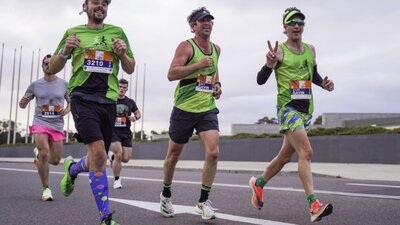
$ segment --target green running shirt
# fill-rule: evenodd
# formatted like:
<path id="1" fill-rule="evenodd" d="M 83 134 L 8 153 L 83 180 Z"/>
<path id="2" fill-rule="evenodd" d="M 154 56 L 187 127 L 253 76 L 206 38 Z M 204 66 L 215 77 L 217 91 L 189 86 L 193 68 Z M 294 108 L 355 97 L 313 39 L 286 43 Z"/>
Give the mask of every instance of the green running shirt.
<path id="1" fill-rule="evenodd" d="M 278 91 L 277 100 L 277 107 L 287 106 L 291 107 L 300 112 L 312 114 L 313 110 L 313 99 L 311 87 L 313 75 L 314 57 L 308 44 L 303 43 L 304 51 L 302 54 L 298 54 L 289 49 L 283 42 L 280 46 L 282 50 L 282 61 L 275 70 L 275 74 L 277 82 Z"/>
<path id="2" fill-rule="evenodd" d="M 123 40 L 127 46 L 126 54 L 133 59 L 133 54 L 128 40 L 122 28 L 105 23 L 102 29 L 89 29 L 85 24 L 70 28 L 66 31 L 54 54 L 58 54 L 64 47 L 67 38 L 75 33 L 80 40 L 80 47 L 73 50 L 72 55 L 72 75 L 69 81 L 68 88 L 69 94 L 75 91 L 81 92 L 85 94 L 92 95 L 108 99 L 115 102 L 118 96 L 118 77 L 120 57 L 113 51 L 112 38 L 117 38 Z M 84 71 L 84 67 L 90 64 L 97 66 L 107 63 L 101 59 L 108 59 L 111 57 L 109 68 L 106 68 L 110 71 L 107 74 L 101 71 L 93 72 Z M 96 58 L 101 60 L 85 60 L 85 55 L 88 50 L 94 50 L 95 53 L 91 59 Z M 99 51 L 109 52 L 109 55 L 103 57 L 97 55 Z"/>
<path id="3" fill-rule="evenodd" d="M 184 78 L 180 80 L 175 90 L 174 99 L 174 106 L 184 111 L 188 112 L 197 113 L 209 111 L 216 108 L 215 99 L 214 101 L 213 93 L 209 92 L 196 91 L 196 78 L 200 75 L 207 75 L 215 78 L 217 72 L 218 56 L 217 51 L 215 45 L 211 42 L 212 50 L 211 55 L 205 55 L 192 38 L 186 41 L 188 41 L 191 45 L 193 49 L 193 57 L 185 64 L 188 65 L 193 64 L 201 60 L 206 56 L 211 56 L 214 62 L 212 67 L 204 68 L 196 71 L 190 74 Z"/>

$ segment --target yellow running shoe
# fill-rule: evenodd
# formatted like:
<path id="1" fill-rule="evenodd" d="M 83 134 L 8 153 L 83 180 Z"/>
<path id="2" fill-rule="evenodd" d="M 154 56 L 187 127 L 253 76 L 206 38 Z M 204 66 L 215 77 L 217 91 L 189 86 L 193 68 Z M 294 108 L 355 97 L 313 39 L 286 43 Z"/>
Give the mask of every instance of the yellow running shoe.
<path id="1" fill-rule="evenodd" d="M 44 201 L 53 201 L 53 198 L 51 190 L 47 187 L 47 188 L 44 189 L 43 192 L 41 200 Z"/>

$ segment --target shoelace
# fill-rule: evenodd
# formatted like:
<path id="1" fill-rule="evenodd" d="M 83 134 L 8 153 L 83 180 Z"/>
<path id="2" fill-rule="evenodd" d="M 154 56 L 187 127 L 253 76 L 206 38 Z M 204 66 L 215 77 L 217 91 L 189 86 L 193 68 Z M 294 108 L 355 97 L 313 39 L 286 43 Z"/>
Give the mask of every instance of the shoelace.
<path id="1" fill-rule="evenodd" d="M 320 200 L 315 200 L 317 201 L 313 202 L 310 208 L 310 212 L 313 214 L 317 213 L 319 209 L 319 208 L 323 206 L 323 204 L 318 201 Z"/>
<path id="2" fill-rule="evenodd" d="M 207 201 L 203 203 L 203 211 L 205 211 L 205 214 L 209 214 L 213 212 L 214 212 L 214 210 L 212 206 L 210 205 L 212 204 L 211 200 L 207 200 Z"/>
<path id="3" fill-rule="evenodd" d="M 173 210 L 171 198 L 164 197 L 165 206 L 168 212 L 173 212 Z"/>

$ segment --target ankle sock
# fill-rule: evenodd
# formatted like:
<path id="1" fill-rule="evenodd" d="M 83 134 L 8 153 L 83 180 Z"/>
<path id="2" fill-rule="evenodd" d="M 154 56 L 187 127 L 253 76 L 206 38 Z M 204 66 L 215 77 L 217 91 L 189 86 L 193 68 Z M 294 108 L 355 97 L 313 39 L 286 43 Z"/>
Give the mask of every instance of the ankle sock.
<path id="1" fill-rule="evenodd" d="M 208 200 L 209 193 L 211 189 L 211 187 L 206 186 L 202 184 L 201 191 L 201 193 L 200 197 L 199 202 L 204 202 Z"/>
<path id="2" fill-rule="evenodd" d="M 172 184 L 169 184 L 163 183 L 163 188 L 162 195 L 165 197 L 170 198 L 171 196 L 171 189 L 170 191 Z"/>
<path id="3" fill-rule="evenodd" d="M 312 195 L 307 196 L 307 200 L 310 207 L 312 203 L 316 200 L 317 200 L 317 196 L 314 194 L 310 194 Z"/>
<path id="4" fill-rule="evenodd" d="M 261 175 L 260 178 L 259 176 L 256 180 L 256 184 L 255 182 L 256 187 L 264 187 L 267 182 L 266 179 L 265 181 Z"/>

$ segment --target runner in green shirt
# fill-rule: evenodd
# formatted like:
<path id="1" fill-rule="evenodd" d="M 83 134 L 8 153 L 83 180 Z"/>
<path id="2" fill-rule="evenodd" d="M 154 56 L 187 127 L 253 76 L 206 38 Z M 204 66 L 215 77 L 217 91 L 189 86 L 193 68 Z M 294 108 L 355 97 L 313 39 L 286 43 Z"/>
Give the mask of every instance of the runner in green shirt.
<path id="1" fill-rule="evenodd" d="M 266 183 L 280 171 L 286 163 L 290 161 L 294 153 L 298 153 L 298 170 L 309 205 L 310 218 L 312 222 L 320 220 L 323 217 L 332 213 L 333 207 L 331 203 L 325 204 L 321 203 L 314 193 L 313 179 L 311 169 L 311 160 L 313 152 L 307 133 L 310 126 L 313 110 L 312 82 L 317 85 L 328 91 L 334 90 L 334 83 L 326 77 L 323 80 L 317 71 L 315 52 L 315 47 L 302 41 L 302 35 L 305 23 L 305 15 L 295 7 L 286 9 L 283 18 L 284 33 L 288 36 L 286 42 L 279 45 L 276 41 L 274 48 L 268 40 L 269 51 L 266 57 L 266 63 L 258 74 L 257 81 L 259 85 L 264 84 L 274 69 L 278 87 L 277 106 L 278 119 L 280 124 L 280 132 L 284 134 L 284 139 L 283 144 L 278 154 L 270 163 L 259 178 L 251 177 L 249 184 L 253 194 L 251 201 L 252 205 L 256 208 L 261 209 L 263 205 L 263 189 Z"/>
<path id="2" fill-rule="evenodd" d="M 110 146 L 115 118 L 116 103 L 118 94 L 118 74 L 120 61 L 124 71 L 129 74 L 134 73 L 135 61 L 128 40 L 122 28 L 104 23 L 111 0 L 85 0 L 82 6 L 88 17 L 87 24 L 74 27 L 67 30 L 57 48 L 51 61 L 50 68 L 55 73 L 61 70 L 68 59 L 72 57 L 73 72 L 68 87 L 71 98 L 71 109 L 79 139 L 86 145 L 88 154 L 75 163 L 71 157 L 67 157 L 64 163 L 65 175 L 60 183 L 61 192 L 68 197 L 74 189 L 74 182 L 80 172 L 89 172 L 90 185 L 99 212 L 101 225 L 113 225 L 117 224 L 113 219 L 109 207 L 108 181 L 106 172 L 107 152 Z"/>

